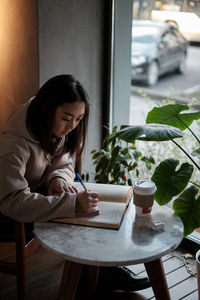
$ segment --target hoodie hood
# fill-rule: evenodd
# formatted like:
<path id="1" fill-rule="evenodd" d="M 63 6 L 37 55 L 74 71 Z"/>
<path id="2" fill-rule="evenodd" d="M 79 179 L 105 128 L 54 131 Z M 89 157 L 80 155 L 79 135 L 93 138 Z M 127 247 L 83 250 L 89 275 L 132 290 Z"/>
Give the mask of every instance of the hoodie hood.
<path id="1" fill-rule="evenodd" d="M 28 131 L 26 125 L 26 121 L 27 111 L 30 104 L 33 98 L 32 98 L 24 104 L 20 105 L 15 112 L 11 114 L 6 123 L 2 132 L 2 134 L 6 134 L 9 133 L 23 138 L 34 143 L 39 143 L 39 141 L 38 141 L 31 136 Z"/>

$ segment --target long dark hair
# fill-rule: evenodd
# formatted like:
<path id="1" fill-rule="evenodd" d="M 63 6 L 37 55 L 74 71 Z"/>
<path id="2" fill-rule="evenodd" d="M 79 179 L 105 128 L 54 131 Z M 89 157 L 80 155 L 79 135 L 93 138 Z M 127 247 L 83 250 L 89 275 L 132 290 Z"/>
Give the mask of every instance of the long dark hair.
<path id="1" fill-rule="evenodd" d="M 68 152 L 72 155 L 77 151 L 80 155 L 84 148 L 87 130 L 89 114 L 89 102 L 87 93 L 79 81 L 78 81 L 71 75 L 58 75 L 48 80 L 48 81 L 41 87 L 36 95 L 36 97 L 32 100 L 28 109 L 26 123 L 28 131 L 35 137 L 37 138 L 41 145 L 44 151 L 54 155 L 58 143 L 60 139 L 57 138 L 57 143 L 55 143 L 55 139 L 52 135 L 52 126 L 56 109 L 57 107 L 61 106 L 66 103 L 71 103 L 81 101 L 85 103 L 85 115 L 81 120 L 76 128 L 69 133 L 65 139 L 65 143 L 63 151 Z"/>

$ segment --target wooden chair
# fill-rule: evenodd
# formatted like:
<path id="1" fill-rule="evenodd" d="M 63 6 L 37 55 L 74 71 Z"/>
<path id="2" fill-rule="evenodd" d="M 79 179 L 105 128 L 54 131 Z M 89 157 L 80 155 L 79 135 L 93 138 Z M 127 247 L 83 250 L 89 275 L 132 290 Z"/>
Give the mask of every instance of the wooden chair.
<path id="1" fill-rule="evenodd" d="M 33 235 L 31 239 L 27 241 L 27 238 L 25 232 L 25 224 L 17 221 L 14 221 L 10 220 L 14 225 L 14 237 L 10 236 L 9 236 L 7 240 L 4 239 L 3 241 L 11 242 L 15 242 L 15 252 L 16 258 L 15 262 L 10 262 L 0 261 L 0 272 L 1 272 L 16 276 L 17 288 L 17 294 L 18 300 L 25 300 L 26 296 L 26 277 L 27 273 L 26 266 L 26 262 L 28 258 L 31 254 L 37 247 L 39 244 L 36 238 Z"/>

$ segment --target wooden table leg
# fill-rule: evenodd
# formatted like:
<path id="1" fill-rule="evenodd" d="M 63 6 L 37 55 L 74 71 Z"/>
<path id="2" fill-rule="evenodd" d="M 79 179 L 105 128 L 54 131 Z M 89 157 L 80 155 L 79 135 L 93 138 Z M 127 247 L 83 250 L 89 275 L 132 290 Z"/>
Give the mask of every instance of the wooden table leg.
<path id="1" fill-rule="evenodd" d="M 98 266 L 89 266 L 88 283 L 88 298 L 93 300 L 95 295 L 98 282 L 99 268 Z"/>
<path id="2" fill-rule="evenodd" d="M 73 300 L 75 297 L 78 285 L 81 272 L 83 265 L 77 263 L 66 261 L 65 262 L 63 273 L 60 290 L 59 295 L 59 300 Z"/>
<path id="3" fill-rule="evenodd" d="M 168 287 L 164 271 L 163 264 L 161 259 L 158 259 L 151 262 L 146 263 L 144 264 L 151 283 L 154 294 L 157 300 L 170 300 L 171 298 L 170 296 Z"/>

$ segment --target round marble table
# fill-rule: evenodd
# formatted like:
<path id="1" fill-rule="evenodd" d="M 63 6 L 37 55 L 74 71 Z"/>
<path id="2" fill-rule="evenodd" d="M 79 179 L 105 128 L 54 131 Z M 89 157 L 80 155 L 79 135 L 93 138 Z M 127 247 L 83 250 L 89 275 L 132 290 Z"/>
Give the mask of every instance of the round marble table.
<path id="1" fill-rule="evenodd" d="M 80 274 L 82 265 L 84 264 L 92 266 L 93 276 L 96 280 L 92 290 L 94 290 L 97 279 L 94 274 L 99 268 L 93 266 L 122 266 L 144 263 L 156 298 L 160 300 L 170 299 L 162 263 L 161 257 L 176 248 L 180 243 L 183 237 L 183 225 L 179 217 L 175 215 L 171 209 L 165 206 L 154 205 L 150 219 L 153 220 L 161 220 L 164 224 L 164 230 L 160 231 L 153 231 L 146 227 L 145 223 L 149 218 L 135 217 L 135 207 L 131 201 L 119 230 L 107 229 L 49 222 L 47 223 L 35 223 L 35 232 L 39 241 L 44 247 L 58 255 L 63 257 L 66 261 L 61 288 L 60 299 L 73 299 Z M 67 290 L 66 286 L 70 286 L 65 283 L 73 278 L 73 291 Z"/>

